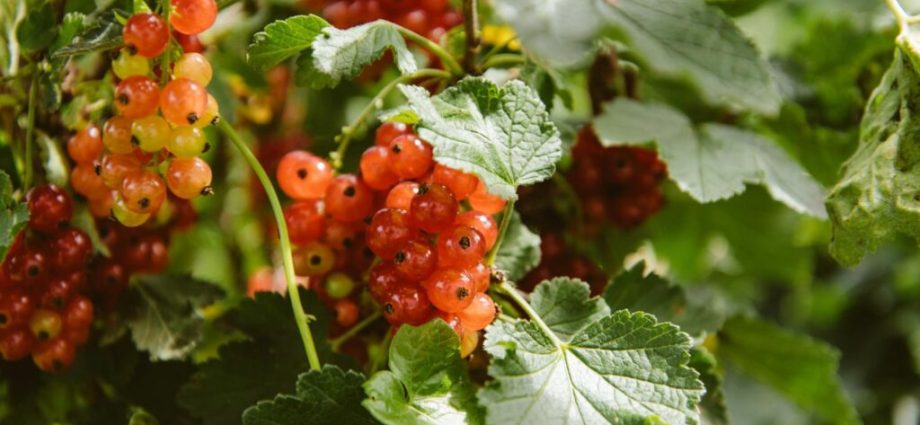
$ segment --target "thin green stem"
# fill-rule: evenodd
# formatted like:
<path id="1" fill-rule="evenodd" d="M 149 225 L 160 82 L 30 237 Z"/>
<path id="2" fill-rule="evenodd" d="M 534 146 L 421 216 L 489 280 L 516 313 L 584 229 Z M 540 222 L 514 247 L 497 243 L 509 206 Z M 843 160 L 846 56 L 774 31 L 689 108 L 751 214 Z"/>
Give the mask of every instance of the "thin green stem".
<path id="1" fill-rule="evenodd" d="M 34 177 L 33 154 L 35 117 L 37 102 L 37 93 L 39 72 L 33 73 L 29 89 L 28 102 L 27 123 L 24 151 L 24 173 L 23 188 L 28 188 L 32 186 Z"/>
<path id="2" fill-rule="evenodd" d="M 508 201 L 504 209 L 497 239 L 486 259 L 485 264 L 490 266 L 493 264 L 507 232 L 514 209 L 515 202 L 513 199 L 512 201 Z"/>
<path id="3" fill-rule="evenodd" d="M 281 254 L 286 282 L 294 316 L 309 362 L 311 369 L 319 370 L 321 366 L 309 325 L 307 315 L 303 308 L 295 278 L 292 255 L 292 249 L 279 198 L 268 176 L 258 160 L 243 140 L 226 120 L 220 120 L 218 125 L 221 130 L 239 150 L 248 164 L 252 169 L 263 187 L 269 200 L 279 233 Z"/>
<path id="4" fill-rule="evenodd" d="M 909 23 L 910 16 L 903 8 L 900 4 L 898 0 L 884 0 L 886 5 L 894 16 L 901 32 L 907 32 Z"/>
<path id="5" fill-rule="evenodd" d="M 477 58 L 479 51 L 480 42 L 479 31 L 478 4 L 477 0 L 463 0 L 462 6 L 464 18 L 465 46 L 463 61 L 464 71 L 470 74 L 477 74 Z"/>
<path id="6" fill-rule="evenodd" d="M 382 317 L 382 313 L 378 310 L 373 313 L 338 337 L 330 341 L 330 346 L 333 351 L 338 351 L 343 343 L 347 342 L 351 338 L 355 336 L 359 333 Z"/>
<path id="7" fill-rule="evenodd" d="M 437 56 L 453 76 L 460 76 L 464 75 L 463 69 L 457 61 L 445 50 L 440 46 L 425 37 L 414 32 L 406 28 L 397 25 L 397 28 L 401 35 L 413 42 L 414 42 Z"/>
<path id="8" fill-rule="evenodd" d="M 487 69 L 502 66 L 525 64 L 526 60 L 523 55 L 512 53 L 505 53 L 503 54 L 496 54 L 485 60 L 482 66 L 483 69 Z"/>
<path id="9" fill-rule="evenodd" d="M 558 346 L 562 345 L 562 343 L 555 334 L 542 319 L 539 315 L 516 289 L 507 281 L 502 281 L 498 286 L 505 294 L 509 296 L 514 303 L 529 316 L 532 321 L 537 324 L 550 339 L 552 341 Z"/>
<path id="10" fill-rule="evenodd" d="M 378 92 L 352 122 L 348 126 L 343 128 L 342 132 L 337 141 L 339 145 L 337 149 L 331 156 L 333 167 L 337 169 L 341 168 L 345 155 L 354 135 L 358 130 L 368 119 L 374 111 L 382 107 L 383 101 L 398 85 L 407 82 L 420 78 L 431 77 L 446 79 L 451 77 L 451 74 L 443 70 L 431 69 L 423 69 L 412 73 L 403 75 L 391 81 Z"/>

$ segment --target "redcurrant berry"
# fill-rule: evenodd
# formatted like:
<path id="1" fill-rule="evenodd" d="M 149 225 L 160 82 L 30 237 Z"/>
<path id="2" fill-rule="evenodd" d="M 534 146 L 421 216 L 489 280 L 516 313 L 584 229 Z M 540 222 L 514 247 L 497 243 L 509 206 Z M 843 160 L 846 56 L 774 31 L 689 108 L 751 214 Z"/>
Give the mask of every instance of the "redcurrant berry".
<path id="1" fill-rule="evenodd" d="M 458 210 L 458 204 L 450 191 L 442 185 L 438 184 L 420 185 L 418 194 L 412 199 L 409 213 L 411 224 L 429 233 L 437 233 L 449 227 L 455 220 Z"/>
<path id="2" fill-rule="evenodd" d="M 438 263 L 439 267 L 454 267 L 464 269 L 473 266 L 483 259 L 485 252 L 485 246 L 481 234 L 476 230 L 466 226 L 460 225 L 451 228 L 440 234 L 437 247 Z"/>
<path id="3" fill-rule="evenodd" d="M 163 89 L 159 98 L 159 104 L 161 112 L 166 119 L 175 125 L 180 126 L 195 124 L 204 114 L 208 101 L 207 92 L 203 86 L 192 80 L 185 78 L 180 78 L 169 82 Z"/>
<path id="4" fill-rule="evenodd" d="M 124 178 L 120 192 L 122 198 L 126 207 L 133 212 L 141 214 L 148 214 L 159 210 L 166 198 L 166 185 L 161 177 L 156 173 L 149 171 L 142 171 L 129 174 Z"/>
<path id="5" fill-rule="evenodd" d="M 475 294 L 472 280 L 468 273 L 462 270 L 442 268 L 435 271 L 423 284 L 429 299 L 434 306 L 443 311 L 456 313 L 461 311 L 470 305 Z"/>
<path id="6" fill-rule="evenodd" d="M 40 370 L 51 373 L 57 373 L 62 371 L 69 367 L 73 362 L 75 354 L 75 349 L 74 345 L 64 338 L 58 338 L 53 340 L 38 344 L 32 354 L 33 360 Z"/>
<path id="7" fill-rule="evenodd" d="M 487 326 L 494 320 L 496 313 L 496 307 L 491 297 L 484 293 L 478 293 L 473 296 L 473 302 L 467 307 L 458 313 L 460 319 L 464 330 L 478 331 L 483 329 Z"/>
<path id="8" fill-rule="evenodd" d="M 218 8 L 215 0 L 171 0 L 172 12 L 170 15 L 170 23 L 177 32 L 189 35 L 196 35 L 211 27 L 214 23 L 216 19 Z"/>
<path id="9" fill-rule="evenodd" d="M 395 325 L 407 324 L 414 325 L 419 325 L 425 322 L 429 319 L 431 312 L 431 304 L 425 291 L 415 285 L 402 285 L 396 287 L 394 291 L 385 295 L 383 302 L 383 314 L 385 318 L 390 324 Z"/>
<path id="10" fill-rule="evenodd" d="M 51 256 L 51 266 L 56 273 L 84 268 L 92 254 L 92 244 L 88 235 L 81 230 L 74 228 L 69 228 L 59 231 L 49 243 L 48 250 Z"/>
<path id="11" fill-rule="evenodd" d="M 359 179 L 355 175 L 346 174 L 336 177 L 328 187 L 325 198 L 325 202 L 327 211 L 335 220 L 345 222 L 352 222 L 359 221 L 365 218 L 372 212 L 374 199 L 371 190 Z"/>
<path id="12" fill-rule="evenodd" d="M 89 125 L 75 134 L 68 142 L 67 147 L 69 156 L 78 164 L 91 163 L 98 159 L 103 150 L 102 135 L 98 127 L 94 125 Z"/>
<path id="13" fill-rule="evenodd" d="M 116 86 L 115 97 L 115 105 L 119 114 L 127 118 L 134 119 L 145 117 L 154 113 L 156 110 L 160 95 L 160 91 L 156 82 L 149 78 L 144 76 L 133 76 L 124 80 Z"/>
<path id="14" fill-rule="evenodd" d="M 18 327 L 0 334 L 0 353 L 5 361 L 17 361 L 26 358 L 31 352 L 36 343 L 35 338 L 29 330 L 23 327 Z"/>
<path id="15" fill-rule="evenodd" d="M 397 183 L 400 179 L 389 169 L 389 149 L 379 146 L 374 146 L 367 149 L 363 154 L 360 161 L 360 167 L 362 178 L 368 186 L 373 189 L 382 191 L 388 189 Z"/>
<path id="16" fill-rule="evenodd" d="M 320 238 L 323 234 L 325 226 L 324 218 L 320 210 L 320 203 L 317 201 L 300 201 L 286 207 L 284 211 L 284 216 L 288 229 L 289 235 L 291 242 L 297 245 L 305 245 Z"/>
<path id="17" fill-rule="evenodd" d="M 409 282 L 415 283 L 419 283 L 424 280 L 433 273 L 438 263 L 434 249 L 427 241 L 416 239 L 407 241 L 398 247 L 393 257 L 393 262 L 400 277 Z"/>
<path id="18" fill-rule="evenodd" d="M 169 39 L 169 31 L 166 22 L 158 15 L 151 13 L 139 13 L 130 17 L 125 24 L 123 32 L 123 38 L 126 45 L 132 50 L 143 57 L 150 58 L 158 56 L 166 49 Z"/>
<path id="19" fill-rule="evenodd" d="M 393 264 L 388 262 L 380 262 L 370 269 L 368 280 L 368 289 L 373 299 L 380 303 L 383 303 L 386 295 L 395 292 L 397 287 L 402 286 L 402 282 Z"/>
<path id="20" fill-rule="evenodd" d="M 170 191 L 176 196 L 183 199 L 193 199 L 201 195 L 207 195 L 211 193 L 212 172 L 210 166 L 203 160 L 197 157 L 189 158 L 176 158 L 171 161 L 167 170 L 166 179 L 167 185 Z"/>
<path id="21" fill-rule="evenodd" d="M 412 200 L 419 190 L 419 184 L 411 181 L 406 181 L 398 184 L 391 189 L 388 194 L 385 201 L 385 208 L 395 208 L 408 211 L 411 207 Z"/>
<path id="22" fill-rule="evenodd" d="M 455 199 L 462 200 L 466 198 L 475 191 L 478 183 L 478 179 L 475 175 L 463 172 L 440 164 L 436 164 L 432 176 L 432 181 L 446 186 L 454 195 Z"/>
<path id="23" fill-rule="evenodd" d="M 375 136 L 375 145 L 385 147 L 389 147 L 392 140 L 399 136 L 411 134 L 412 130 L 410 126 L 406 124 L 397 122 L 386 122 L 377 128 Z"/>
<path id="24" fill-rule="evenodd" d="M 498 236 L 498 228 L 497 224 L 491 215 L 486 214 L 476 211 L 469 211 L 458 215 L 455 224 L 467 226 L 476 230 L 482 235 L 485 245 L 486 253 L 493 248 Z"/>
<path id="25" fill-rule="evenodd" d="M 395 175 L 402 179 L 415 179 L 424 176 L 432 166 L 433 159 L 431 146 L 412 133 L 398 137 L 392 140 L 389 146 L 391 160 L 389 164 L 392 171 Z"/>
<path id="26" fill-rule="evenodd" d="M 41 232 L 49 233 L 66 226 L 69 221 L 72 217 L 73 211 L 72 201 L 67 193 L 57 186 L 52 184 L 48 184 L 35 187 L 29 191 L 26 197 L 27 204 L 30 215 L 29 220 L 29 226 L 34 230 Z"/>
<path id="27" fill-rule="evenodd" d="M 296 200 L 313 199 L 319 199 L 326 195 L 327 190 L 334 178 L 334 171 L 328 162 L 305 151 L 296 150 L 288 153 L 279 162 L 276 174 L 277 179 L 281 188 L 287 195 Z"/>
<path id="28" fill-rule="evenodd" d="M 335 264 L 335 254 L 329 246 L 320 242 L 310 242 L 294 252 L 294 265 L 297 275 L 302 276 L 321 276 L 329 272 Z"/>
<path id="29" fill-rule="evenodd" d="M 496 214 L 504 209 L 506 202 L 505 200 L 488 192 L 484 184 L 480 181 L 475 191 L 468 197 L 468 201 L 472 209 L 490 215 Z"/>

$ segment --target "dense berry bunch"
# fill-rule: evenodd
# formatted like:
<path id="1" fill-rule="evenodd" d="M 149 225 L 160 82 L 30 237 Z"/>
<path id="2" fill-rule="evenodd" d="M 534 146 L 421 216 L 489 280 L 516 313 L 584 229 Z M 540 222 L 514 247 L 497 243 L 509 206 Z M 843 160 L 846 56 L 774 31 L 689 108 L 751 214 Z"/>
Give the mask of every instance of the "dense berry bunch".
<path id="1" fill-rule="evenodd" d="M 213 25 L 217 11 L 215 0 L 173 0 L 168 24 L 161 16 L 149 12 L 135 14 L 125 23 L 123 35 L 125 46 L 112 63 L 112 70 L 118 80 L 114 101 L 117 114 L 107 120 L 101 128 L 91 125 L 80 130 L 68 141 L 68 153 L 77 164 L 72 173 L 73 190 L 87 197 L 96 216 L 111 215 L 125 226 L 136 227 L 146 222 L 163 204 L 169 192 L 180 199 L 191 199 L 210 192 L 212 175 L 209 165 L 197 156 L 209 149 L 203 127 L 218 121 L 218 104 L 205 88 L 212 78 L 212 69 L 207 59 L 200 53 L 202 49 L 196 35 Z M 171 51 L 181 49 L 185 52 L 172 62 Z M 161 70 L 168 70 L 168 75 L 163 75 Z"/>
<path id="2" fill-rule="evenodd" d="M 573 163 L 566 177 L 581 199 L 582 207 L 586 220 L 598 222 L 606 220 L 621 228 L 633 228 L 658 211 L 663 206 L 664 200 L 659 184 L 666 175 L 666 165 L 659 160 L 655 151 L 643 148 L 615 146 L 606 148 L 601 145 L 592 127 L 586 127 L 579 132 L 577 143 L 572 151 Z"/>
<path id="3" fill-rule="evenodd" d="M 580 279 L 588 283 L 594 296 L 602 292 L 607 282 L 607 274 L 587 257 L 578 254 L 576 249 L 566 244 L 564 238 L 561 234 L 553 232 L 543 232 L 541 236 L 541 261 L 539 265 L 528 273 L 518 286 L 523 290 L 530 291 L 539 283 L 551 278 L 565 276 Z"/>
<path id="4" fill-rule="evenodd" d="M 315 10 L 322 10 L 323 16 L 335 26 L 341 28 L 347 28 L 380 19 L 387 20 L 407 28 L 436 42 L 450 29 L 462 22 L 462 14 L 450 7 L 450 0 L 306 0 L 307 6 Z"/>
<path id="5" fill-rule="evenodd" d="M 294 255 L 298 275 L 326 276 L 320 291 L 326 296 L 338 299 L 335 306 L 342 324 L 342 317 L 357 321 L 358 305 L 347 297 L 355 295 L 355 282 L 370 268 L 367 287 L 370 294 L 382 307 L 384 316 L 394 327 L 405 323 L 419 325 L 440 316 L 458 332 L 466 347 L 475 347 L 479 333 L 495 316 L 495 304 L 486 292 L 492 271 L 484 262 L 485 255 L 497 241 L 498 227 L 492 215 L 504 209 L 504 201 L 488 193 L 477 177 L 439 164 L 433 160 L 431 147 L 403 124 L 387 123 L 378 128 L 375 145 L 365 151 L 360 162 L 360 175 L 344 174 L 336 176 L 327 162 L 305 151 L 292 151 L 282 158 L 277 169 L 278 182 L 284 192 L 296 201 L 284 210 L 291 240 L 300 247 Z"/>

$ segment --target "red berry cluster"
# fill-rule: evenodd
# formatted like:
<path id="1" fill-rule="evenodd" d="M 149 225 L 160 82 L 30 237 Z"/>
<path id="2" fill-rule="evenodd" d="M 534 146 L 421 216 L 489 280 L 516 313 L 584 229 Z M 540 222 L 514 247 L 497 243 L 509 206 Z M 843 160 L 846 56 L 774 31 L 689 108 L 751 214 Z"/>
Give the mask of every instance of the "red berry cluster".
<path id="1" fill-rule="evenodd" d="M 590 259 L 577 253 L 574 249 L 566 244 L 562 235 L 554 232 L 543 232 L 541 236 L 541 261 L 539 265 L 528 273 L 519 285 L 522 290 L 530 291 L 542 281 L 556 277 L 565 276 L 579 279 L 588 283 L 594 296 L 601 293 L 607 282 L 607 275 Z"/>
<path id="2" fill-rule="evenodd" d="M 407 28 L 436 42 L 450 29 L 462 22 L 462 14 L 450 7 L 450 0 L 306 0 L 307 7 L 316 10 L 322 9 L 322 15 L 338 28 L 347 28 L 380 19 L 390 21 Z"/>
<path id="3" fill-rule="evenodd" d="M 580 197 L 584 213 L 586 219 L 600 222 L 606 220 L 621 228 L 632 228 L 660 210 L 665 200 L 659 186 L 667 172 L 666 165 L 658 159 L 657 153 L 653 150 L 635 147 L 627 147 L 615 146 L 606 148 L 601 145 L 592 127 L 588 126 L 579 131 L 577 142 L 572 152 L 573 162 L 566 176 Z"/>
<path id="4" fill-rule="evenodd" d="M 146 222 L 160 207 L 167 198 L 167 190 L 180 199 L 189 199 L 209 193 L 212 174 L 209 165 L 197 156 L 207 150 L 208 146 L 202 128 L 218 120 L 218 104 L 205 88 L 211 80 L 212 68 L 201 52 L 201 45 L 196 35 L 211 26 L 216 18 L 217 6 L 215 0 L 172 0 L 169 24 L 159 15 L 149 12 L 132 15 L 125 24 L 123 35 L 125 46 L 112 64 L 112 71 L 120 81 L 115 89 L 115 108 L 118 114 L 105 122 L 101 130 L 92 124 L 82 129 L 68 142 L 68 153 L 77 164 L 72 173 L 72 185 L 77 192 L 87 197 L 96 216 L 112 215 L 125 226 L 136 227 Z M 171 66 L 169 76 L 164 77 L 162 86 L 152 78 L 160 68 L 151 73 L 151 60 L 160 65 L 169 60 L 167 49 L 172 39 L 186 51 Z"/>
<path id="5" fill-rule="evenodd" d="M 343 309 L 352 323 L 357 319 L 357 304 L 347 298 L 355 293 L 352 278 L 359 277 L 370 267 L 368 286 L 371 296 L 383 306 L 384 317 L 395 327 L 405 323 L 419 325 L 439 316 L 451 324 L 468 346 L 478 341 L 478 332 L 494 319 L 495 305 L 487 293 L 491 271 L 482 261 L 494 244 L 499 230 L 492 215 L 502 210 L 506 202 L 488 193 L 477 177 L 436 163 L 433 159 L 431 146 L 416 135 L 405 124 L 387 123 L 378 128 L 375 145 L 364 152 L 360 162 L 360 175 L 344 174 L 336 176 L 327 162 L 305 151 L 292 151 L 282 158 L 277 170 L 278 184 L 295 202 L 284 210 L 291 240 L 300 247 L 295 254 L 295 266 L 299 275 L 326 276 L 321 292 L 339 296 L 336 306 L 342 324 Z M 460 201 L 466 201 L 471 209 L 462 212 Z M 371 267 L 375 256 L 381 260 Z"/>
<path id="6" fill-rule="evenodd" d="M 88 296 L 88 277 L 84 271 L 92 256 L 91 240 L 83 231 L 69 226 L 73 208 L 71 199 L 67 193 L 52 184 L 33 188 L 27 195 L 28 208 L 30 212 L 29 231 L 19 234 L 0 269 L 0 354 L 6 361 L 16 361 L 31 355 L 36 365 L 44 371 L 56 372 L 64 369 L 73 362 L 76 348 L 87 341 L 93 320 L 93 303 Z"/>

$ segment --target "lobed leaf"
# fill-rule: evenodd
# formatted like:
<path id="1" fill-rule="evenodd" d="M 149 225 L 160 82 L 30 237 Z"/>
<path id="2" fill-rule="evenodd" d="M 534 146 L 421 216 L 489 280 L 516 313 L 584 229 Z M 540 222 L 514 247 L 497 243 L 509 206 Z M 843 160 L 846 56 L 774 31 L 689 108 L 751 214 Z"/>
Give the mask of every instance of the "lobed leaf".
<path id="1" fill-rule="evenodd" d="M 312 70 L 326 77 L 312 85 L 335 87 L 343 79 L 351 79 L 357 76 L 364 68 L 383 56 L 386 51 L 392 51 L 398 70 L 404 74 L 415 72 L 418 66 L 396 25 L 383 19 L 342 30 L 330 26 L 323 28 L 321 36 L 316 37 L 312 44 Z"/>
<path id="2" fill-rule="evenodd" d="M 259 70 L 264 71 L 308 49 L 316 38 L 329 24 L 321 18 L 314 15 L 301 15 L 275 21 L 267 25 L 264 29 L 253 36 L 253 43 L 248 47 L 247 59 L 249 63 Z"/>
<path id="3" fill-rule="evenodd" d="M 13 188 L 11 178 L 4 172 L 0 170 L 0 263 L 5 259 L 7 252 L 15 240 L 16 236 L 25 228 L 29 220 L 29 212 L 26 205 L 13 199 Z"/>
<path id="4" fill-rule="evenodd" d="M 540 247 L 541 240 L 539 236 L 528 229 L 521 220 L 520 216 L 515 210 L 511 219 L 495 258 L 495 266 L 506 274 L 507 280 L 518 281 L 523 278 L 526 274 L 540 263 L 541 254 Z"/>

